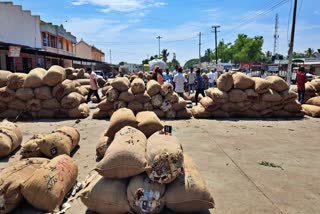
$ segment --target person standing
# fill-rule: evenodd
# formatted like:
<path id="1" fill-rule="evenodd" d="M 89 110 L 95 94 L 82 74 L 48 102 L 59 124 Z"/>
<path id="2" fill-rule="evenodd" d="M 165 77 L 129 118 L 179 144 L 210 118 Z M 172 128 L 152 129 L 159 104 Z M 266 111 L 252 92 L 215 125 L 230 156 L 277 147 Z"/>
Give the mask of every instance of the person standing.
<path id="1" fill-rule="evenodd" d="M 199 68 L 196 72 L 195 89 L 196 89 L 195 100 L 196 106 L 198 103 L 198 98 L 199 94 L 202 94 L 203 97 L 205 97 L 204 88 L 205 87 L 204 84 L 204 80 L 201 74 L 201 72 Z"/>
<path id="2" fill-rule="evenodd" d="M 90 100 L 93 93 L 97 98 L 99 103 L 101 102 L 101 100 L 98 93 L 98 89 L 97 76 L 95 72 L 90 69 L 92 68 L 88 68 L 87 71 L 90 75 L 90 87 L 89 92 L 88 94 L 86 103 L 88 103 Z"/>
<path id="3" fill-rule="evenodd" d="M 188 84 L 189 84 L 188 89 L 188 93 L 190 96 L 191 89 L 193 94 L 195 89 L 194 86 L 196 75 L 194 72 L 194 68 L 192 66 L 190 69 L 190 72 L 188 76 Z"/>
<path id="4" fill-rule="evenodd" d="M 307 76 L 306 76 L 304 67 L 300 67 L 297 73 L 296 82 L 297 82 L 298 94 L 298 98 L 300 103 L 302 104 L 304 100 L 305 90 L 305 84 L 307 81 Z"/>
<path id="5" fill-rule="evenodd" d="M 175 92 L 181 97 L 183 97 L 184 89 L 184 85 L 186 81 L 185 77 L 184 77 L 182 68 L 178 68 L 177 73 L 174 77 L 173 80 L 175 87 Z"/>
<path id="6" fill-rule="evenodd" d="M 209 81 L 209 88 L 215 87 L 214 86 L 214 84 L 216 80 L 216 75 L 214 71 L 212 70 L 211 70 L 208 75 Z"/>
<path id="7" fill-rule="evenodd" d="M 163 77 L 164 81 L 168 83 L 172 83 L 173 78 L 171 74 L 170 75 L 170 70 L 167 68 L 166 67 L 166 72 Z"/>
<path id="8" fill-rule="evenodd" d="M 156 66 L 154 70 L 153 77 L 151 78 L 155 80 L 161 85 L 163 85 L 164 81 L 163 83 L 162 68 L 161 70 L 159 66 Z"/>

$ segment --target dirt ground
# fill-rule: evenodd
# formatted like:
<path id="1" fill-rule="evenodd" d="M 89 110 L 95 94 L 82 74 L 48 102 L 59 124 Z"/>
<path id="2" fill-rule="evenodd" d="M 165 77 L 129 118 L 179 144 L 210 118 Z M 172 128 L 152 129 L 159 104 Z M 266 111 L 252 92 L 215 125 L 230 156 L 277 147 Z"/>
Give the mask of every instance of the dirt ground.
<path id="1" fill-rule="evenodd" d="M 320 119 L 308 118 L 300 120 L 199 120 L 194 119 L 183 121 L 164 121 L 165 124 L 174 126 L 173 134 L 179 137 L 184 147 L 184 151 L 192 156 L 205 179 L 215 200 L 216 208 L 209 212 L 218 214 L 233 213 L 305 213 L 319 213 L 320 207 L 320 142 L 319 137 Z M 80 147 L 75 153 L 73 157 L 79 167 L 79 181 L 83 180 L 96 164 L 95 151 L 95 146 L 99 137 L 107 127 L 109 122 L 89 119 L 81 120 L 77 125 L 74 120 L 44 120 L 24 122 L 17 122 L 23 131 L 23 143 L 33 135 L 39 133 L 47 133 L 62 125 L 70 125 L 76 127 L 80 132 L 81 136 Z M 66 212 L 71 214 L 86 213 L 86 209 L 79 199 L 70 204 L 73 206 Z M 0 160 L 0 169 L 12 162 L 19 159 L 19 152 L 7 159 Z M 27 208 L 20 208 L 15 213 L 26 213 Z M 263 161 L 277 167 L 259 165 Z"/>

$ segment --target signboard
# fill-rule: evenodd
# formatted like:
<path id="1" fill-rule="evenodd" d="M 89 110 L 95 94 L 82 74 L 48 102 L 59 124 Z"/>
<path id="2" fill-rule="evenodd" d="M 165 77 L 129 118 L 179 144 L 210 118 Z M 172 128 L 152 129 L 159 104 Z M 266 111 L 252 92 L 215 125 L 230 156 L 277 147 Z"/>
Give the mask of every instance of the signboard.
<path id="1" fill-rule="evenodd" d="M 215 68 L 216 68 L 218 72 L 222 72 L 224 69 L 224 65 L 220 64 L 216 65 Z"/>
<path id="2" fill-rule="evenodd" d="M 8 56 L 11 57 L 18 57 L 20 56 L 20 52 L 21 48 L 20 46 L 9 46 L 9 51 Z"/>
<path id="3" fill-rule="evenodd" d="M 271 72 L 278 72 L 279 70 L 278 66 L 268 66 L 268 71 Z"/>

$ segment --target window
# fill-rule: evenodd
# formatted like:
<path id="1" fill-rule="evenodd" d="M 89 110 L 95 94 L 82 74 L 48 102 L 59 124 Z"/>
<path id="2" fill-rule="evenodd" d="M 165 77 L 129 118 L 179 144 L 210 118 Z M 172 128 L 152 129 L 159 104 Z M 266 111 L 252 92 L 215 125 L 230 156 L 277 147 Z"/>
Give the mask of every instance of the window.
<path id="1" fill-rule="evenodd" d="M 42 34 L 43 46 L 48 46 L 48 38 L 46 33 L 44 32 L 42 32 Z"/>
<path id="2" fill-rule="evenodd" d="M 57 48 L 56 39 L 56 37 L 51 35 L 50 38 L 50 47 Z"/>
<path id="3" fill-rule="evenodd" d="M 63 44 L 62 39 L 58 39 L 58 49 L 63 49 Z"/>
<path id="4" fill-rule="evenodd" d="M 69 42 L 67 42 L 66 45 L 66 49 L 69 53 Z"/>
<path id="5" fill-rule="evenodd" d="M 23 61 L 23 71 L 25 71 L 26 72 L 31 70 L 32 68 L 32 59 L 30 58 L 24 58 L 22 59 Z"/>

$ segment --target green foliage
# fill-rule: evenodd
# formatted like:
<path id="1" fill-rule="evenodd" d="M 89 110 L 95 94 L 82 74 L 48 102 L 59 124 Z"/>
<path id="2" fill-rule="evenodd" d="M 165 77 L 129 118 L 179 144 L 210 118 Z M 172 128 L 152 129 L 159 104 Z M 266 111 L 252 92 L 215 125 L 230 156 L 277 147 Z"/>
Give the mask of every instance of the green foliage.
<path id="1" fill-rule="evenodd" d="M 123 62 L 123 61 L 118 64 L 122 66 L 127 63 L 125 62 Z"/>
<path id="2" fill-rule="evenodd" d="M 169 54 L 171 54 L 166 50 L 168 49 L 163 49 L 161 53 L 161 57 L 164 62 L 167 62 Z"/>
<path id="3" fill-rule="evenodd" d="M 307 56 L 303 53 L 293 52 L 293 58 L 304 58 Z"/>
<path id="4" fill-rule="evenodd" d="M 205 55 L 202 57 L 201 58 L 201 62 L 210 62 L 213 58 L 213 53 L 211 49 L 210 48 L 205 51 Z"/>
<path id="5" fill-rule="evenodd" d="M 223 62 L 228 62 L 232 60 L 232 56 L 233 56 L 231 47 L 231 43 L 230 43 L 225 44 L 223 40 L 218 43 L 217 51 L 218 49 L 218 59 L 219 59 Z M 214 57 L 212 58 L 215 58 L 215 53 L 213 53 Z"/>
<path id="6" fill-rule="evenodd" d="M 142 60 L 142 64 L 149 64 L 149 61 L 151 61 L 155 59 L 160 59 L 162 58 L 157 55 L 153 55 L 155 56 L 151 56 L 150 59 L 146 59 Z"/>
<path id="7" fill-rule="evenodd" d="M 185 69 L 189 68 L 196 64 L 199 64 L 199 59 L 191 59 L 187 61 L 184 66 Z"/>
<path id="8" fill-rule="evenodd" d="M 308 48 L 305 52 L 306 57 L 311 58 L 309 57 L 314 57 L 315 53 L 314 49 L 310 48 Z"/>

